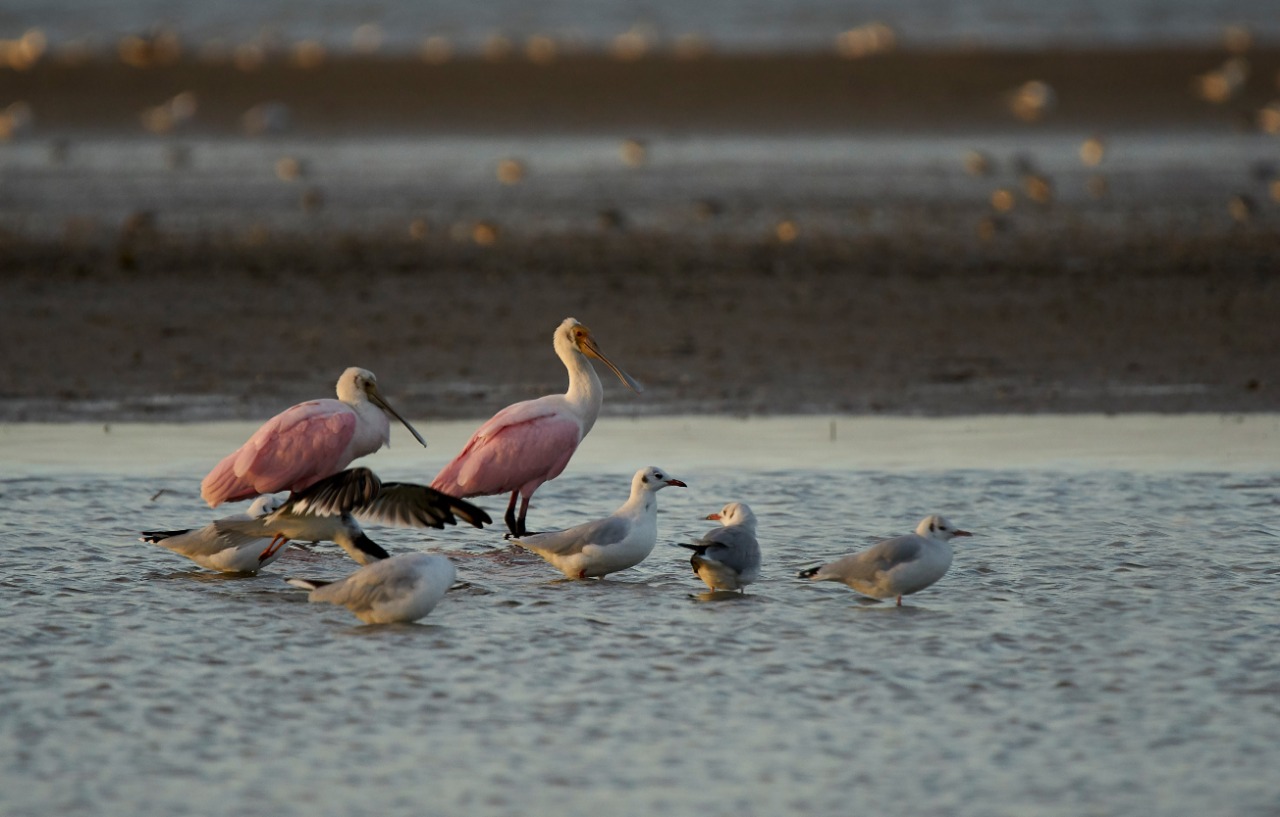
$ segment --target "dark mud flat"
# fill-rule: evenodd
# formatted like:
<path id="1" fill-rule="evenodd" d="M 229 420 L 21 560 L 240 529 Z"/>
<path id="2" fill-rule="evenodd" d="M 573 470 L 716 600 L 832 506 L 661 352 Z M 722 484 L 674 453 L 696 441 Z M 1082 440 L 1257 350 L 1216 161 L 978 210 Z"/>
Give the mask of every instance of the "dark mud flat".
<path id="1" fill-rule="evenodd" d="M 606 413 L 873 413 L 936 415 L 982 412 L 1280 411 L 1280 216 L 1277 139 L 1260 131 L 1256 113 L 1275 96 L 1280 51 L 1261 47 L 1247 54 L 1248 76 L 1228 101 L 1215 105 L 1194 94 L 1196 78 L 1225 65 L 1221 49 L 1152 49 L 1125 51 L 892 54 L 858 62 L 821 55 L 658 57 L 629 62 L 579 54 L 544 65 L 464 59 L 436 66 L 410 58 L 334 58 L 309 71 L 275 58 L 255 71 L 193 60 L 140 69 L 102 57 L 77 65 L 47 59 L 26 72 L 0 72 L 0 101 L 25 100 L 34 116 L 28 129 L 0 147 L 0 420 L 184 420 L 262 417 L 298 400 L 327 394 L 346 365 L 370 367 L 408 415 L 469 418 L 563 386 L 564 373 L 550 350 L 550 331 L 568 314 L 592 326 L 605 350 L 649 387 L 642 399 L 608 399 Z M 193 119 L 168 135 L 146 133 L 139 112 L 189 90 L 199 102 Z M 1057 101 L 1031 124 L 1010 113 L 1008 93 L 1029 79 L 1049 83 Z M 264 101 L 288 106 L 289 130 L 266 138 L 243 132 L 243 113 Z M 1108 155 L 1095 167 L 1082 164 L 1078 148 L 1093 133 L 1105 137 Z M 503 185 L 494 172 L 502 158 L 525 159 L 524 180 Z M 647 138 L 648 158 L 633 167 L 618 152 L 627 137 Z M 969 149 L 987 151 L 997 169 L 975 177 L 963 165 Z M 1003 215 L 992 208 L 999 188 L 1017 205 Z M 1034 184 L 1053 194 L 1037 202 Z"/>
<path id="2" fill-rule="evenodd" d="M 61 242 L 5 241 L 0 259 L 1 418 L 9 421 L 254 418 L 298 400 L 328 394 L 344 366 L 373 368 L 401 410 L 414 417 L 470 417 L 563 386 L 563 371 L 550 350 L 550 332 L 564 316 L 575 315 L 594 329 L 604 350 L 648 387 L 640 399 L 616 399 L 621 386 L 610 382 L 606 413 L 718 412 L 740 414 L 836 412 L 941 415 L 985 412 L 1280 411 L 1275 351 L 1280 348 L 1280 289 L 1275 238 L 1267 231 L 1230 230 L 1202 236 L 1014 237 L 994 245 L 971 241 L 803 239 L 791 244 L 664 235 L 563 235 L 478 246 L 446 239 L 355 236 L 264 241 L 154 239 L 133 245 L 76 248 Z"/>
<path id="3" fill-rule="evenodd" d="M 139 112 L 185 90 L 195 94 L 200 108 L 189 129 L 198 134 L 240 133 L 243 111 L 268 100 L 288 104 L 297 130 L 311 134 L 532 132 L 593 133 L 639 128 L 660 131 L 772 132 L 916 129 L 935 133 L 985 130 L 995 123 L 1009 124 L 1008 94 L 1029 79 L 1050 84 L 1057 102 L 1040 122 L 1047 126 L 1121 129 L 1212 126 L 1224 123 L 1248 127 L 1255 111 L 1275 97 L 1280 48 L 1259 46 L 1247 54 L 1248 75 L 1236 94 L 1221 104 L 1211 104 L 1193 94 L 1195 78 L 1221 67 L 1229 56 L 1220 48 L 1150 47 L 1131 49 L 1004 51 L 897 52 L 854 61 L 824 54 L 714 54 L 687 61 L 664 55 L 628 62 L 597 54 L 572 54 L 542 65 L 516 58 L 494 61 L 471 57 L 433 66 L 412 57 L 337 56 L 306 70 L 281 55 L 248 72 L 229 62 L 185 58 L 173 64 L 140 69 L 103 56 L 78 65 L 48 59 L 25 72 L 0 72 L 0 100 L 22 99 L 35 106 L 43 130 L 139 132 Z"/>

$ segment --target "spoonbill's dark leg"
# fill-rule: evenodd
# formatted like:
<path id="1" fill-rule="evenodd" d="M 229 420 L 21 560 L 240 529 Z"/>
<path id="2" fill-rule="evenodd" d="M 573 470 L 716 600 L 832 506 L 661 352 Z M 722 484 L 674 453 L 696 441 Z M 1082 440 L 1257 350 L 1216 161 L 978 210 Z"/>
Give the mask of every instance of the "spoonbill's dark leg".
<path id="1" fill-rule="evenodd" d="M 518 491 L 513 491 L 511 495 L 508 507 L 505 514 L 505 521 L 509 531 L 514 536 L 518 536 L 522 535 L 518 525 L 515 510 Z"/>
<path id="2" fill-rule="evenodd" d="M 526 526 L 526 517 L 531 497 L 523 497 L 521 503 L 518 520 L 519 536 L 529 535 L 530 533 Z M 513 501 L 514 503 L 514 494 Z"/>
<path id="3" fill-rule="evenodd" d="M 897 598 L 896 606 L 901 607 L 902 605 L 902 597 L 900 594 Z"/>

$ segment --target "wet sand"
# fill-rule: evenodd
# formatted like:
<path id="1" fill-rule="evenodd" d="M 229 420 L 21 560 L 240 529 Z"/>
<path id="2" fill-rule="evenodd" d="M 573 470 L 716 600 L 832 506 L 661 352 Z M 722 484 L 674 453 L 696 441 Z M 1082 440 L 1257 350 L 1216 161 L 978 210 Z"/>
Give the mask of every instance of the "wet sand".
<path id="1" fill-rule="evenodd" d="M 1280 415 L 1060 415 L 929 418 L 846 416 L 783 416 L 740 418 L 700 415 L 602 419 L 574 457 L 574 473 L 617 476 L 621 464 L 659 463 L 678 474 L 699 470 L 766 473 L 794 470 L 799 462 L 811 470 L 905 472 L 1024 469 L 1078 473 L 1114 469 L 1145 473 L 1218 472 L 1241 474 L 1273 471 L 1280 458 Z M 27 477 L 103 472 L 155 478 L 157 491 L 171 478 L 187 480 L 203 471 L 256 430 L 256 421 L 192 423 L 180 427 L 143 423 L 0 423 L 0 476 Z M 425 480 L 464 444 L 474 430 L 473 420 L 415 422 L 429 441 L 425 452 L 402 428 L 393 429 L 392 446 L 377 453 L 378 470 L 388 477 Z"/>
<path id="2" fill-rule="evenodd" d="M 563 370 L 550 352 L 550 330 L 569 314 L 593 327 L 603 348 L 648 387 L 639 398 L 610 382 L 605 414 L 902 414 L 1280 411 L 1275 349 L 1280 349 L 1280 211 L 1267 195 L 1276 140 L 1256 132 L 1252 113 L 1274 95 L 1280 51 L 1254 50 L 1248 82 L 1230 102 L 1215 106 L 1191 94 L 1191 80 L 1227 58 L 1215 50 L 1129 52 L 894 54 L 860 62 L 821 56 L 658 58 L 627 62 L 585 55 L 552 63 L 336 59 L 310 71 L 274 62 L 255 72 L 189 61 L 158 69 L 48 61 L 25 73 L 0 71 L 0 99 L 27 99 L 36 125 L 0 149 L 5 181 L 0 224 L 0 421 L 258 419 L 298 400 L 327 395 L 344 366 L 370 367 L 405 414 L 427 418 L 483 417 L 509 402 L 563 388 Z M 163 137 L 142 132 L 138 112 L 186 89 L 197 94 L 200 113 L 182 131 Z M 1006 91 L 1031 78 L 1051 83 L 1059 101 L 1040 123 L 1025 124 L 1008 112 Z M 244 110 L 268 99 L 289 104 L 292 123 L 287 136 L 255 140 L 239 131 Z M 503 144 L 532 149 L 530 139 L 551 145 L 520 185 L 500 185 L 492 172 Z M 997 145 L 998 172 L 980 179 L 964 172 L 961 145 Z M 1081 138 L 1105 132 L 1119 157 L 1086 169 L 1074 154 Z M 488 133 L 472 169 L 429 146 Z M 626 168 L 615 147 L 629 135 L 652 136 L 650 164 Z M 574 162 L 576 133 L 602 133 L 608 160 Z M 1053 167 L 1054 200 L 1036 204 L 1023 189 L 1039 167 Z M 298 182 L 280 181 L 274 163 L 289 151 L 313 164 Z M 736 139 L 764 135 L 775 141 L 720 162 Z M 161 152 L 186 145 L 191 168 L 165 170 Z M 1017 194 L 1013 212 L 996 214 L 988 200 L 997 187 Z M 821 138 L 848 139 L 847 158 L 831 159 Z M 384 141 L 391 135 L 428 146 L 424 155 Z M 1104 172 L 1110 193 L 1084 192 Z M 431 166 L 401 167 L 401 152 Z"/>
<path id="3" fill-rule="evenodd" d="M 375 371 L 402 412 L 418 417 L 481 417 L 515 400 L 563 388 L 564 372 L 550 349 L 551 330 L 568 314 L 592 325 L 604 350 L 648 387 L 637 397 L 608 377 L 606 413 L 848 413 L 939 414 L 1130 411 L 1276 411 L 1280 406 L 1275 364 L 1280 342 L 1280 285 L 1271 237 L 1227 234 L 1175 242 L 1135 240 L 1081 247 L 1037 240 L 989 252 L 885 241 L 758 243 L 655 237 L 557 237 L 482 248 L 451 242 L 339 241 L 289 245 L 153 246 L 122 269 L 115 248 L 101 250 L 9 244 L 1 266 L 3 419 L 213 419 L 261 417 L 298 400 L 328 395 L 343 367 L 361 364 Z"/>
<path id="4" fill-rule="evenodd" d="M 1249 80 L 1223 105 L 1196 99 L 1191 90 L 1195 77 L 1221 67 L 1230 55 L 1217 48 L 1152 47 L 1132 50 L 901 52 L 854 60 L 821 54 L 719 54 L 684 60 L 665 53 L 633 62 L 596 54 L 571 54 L 541 65 L 515 56 L 496 61 L 472 57 L 433 66 L 415 58 L 333 56 L 315 68 L 300 68 L 281 53 L 250 72 L 236 68 L 228 58 L 211 62 L 188 57 L 170 65 L 139 69 L 102 56 L 80 64 L 48 59 L 25 72 L 0 72 L 0 100 L 24 99 L 36 105 L 41 126 L 50 130 L 137 132 L 139 112 L 185 90 L 195 94 L 200 110 L 190 129 L 197 133 L 239 134 L 244 111 L 267 100 L 286 103 L 297 130 L 319 135 L 379 132 L 607 132 L 619 129 L 777 132 L 923 129 L 934 133 L 986 129 L 994 123 L 1015 124 L 1007 109 L 1007 94 L 1029 79 L 1049 83 L 1058 100 L 1041 125 L 1114 128 L 1250 126 L 1255 111 L 1275 97 L 1280 47 L 1257 47 L 1248 54 Z"/>

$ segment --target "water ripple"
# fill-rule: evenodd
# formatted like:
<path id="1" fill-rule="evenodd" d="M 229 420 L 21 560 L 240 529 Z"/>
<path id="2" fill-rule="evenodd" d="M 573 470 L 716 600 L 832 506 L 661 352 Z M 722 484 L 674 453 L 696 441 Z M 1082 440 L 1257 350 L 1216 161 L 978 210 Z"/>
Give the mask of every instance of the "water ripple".
<path id="1" fill-rule="evenodd" d="M 332 545 L 295 549 L 258 577 L 218 577 L 135 539 L 137 530 L 205 522 L 193 479 L 153 501 L 150 480 L 108 474 L 4 480 L 0 521 L 11 543 L 0 602 L 5 618 L 0 777 L 6 814 L 269 814 L 419 813 L 844 813 L 847 809 L 977 814 L 1264 813 L 1278 802 L 1272 773 L 1280 754 L 1280 604 L 1274 476 L 958 471 L 927 473 L 796 471 L 688 473 L 689 489 L 660 495 L 662 545 L 641 566 L 600 582 L 567 582 L 536 558 L 510 551 L 492 532 L 373 530 L 389 551 L 445 547 L 456 559 L 461 585 L 421 624 L 364 627 L 341 609 L 311 604 L 281 581 L 283 575 L 341 576 L 352 567 Z M 793 572 L 902 531 L 935 510 L 979 534 L 959 547 L 951 573 L 903 607 L 866 603 L 843 587 L 799 582 Z M 747 596 L 705 594 L 675 543 L 707 529 L 704 516 L 732 498 L 749 500 L 759 514 L 765 573 Z M 626 483 L 566 475 L 538 492 L 538 524 L 564 526 L 615 508 Z"/>

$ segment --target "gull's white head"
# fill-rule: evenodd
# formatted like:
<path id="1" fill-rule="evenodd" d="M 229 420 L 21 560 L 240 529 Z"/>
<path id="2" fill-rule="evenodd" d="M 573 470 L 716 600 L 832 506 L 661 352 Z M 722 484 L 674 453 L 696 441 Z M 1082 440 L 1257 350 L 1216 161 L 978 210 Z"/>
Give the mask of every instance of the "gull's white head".
<path id="1" fill-rule="evenodd" d="M 400 422 L 424 448 L 427 444 L 425 440 L 408 421 L 403 418 L 386 400 L 380 393 L 376 377 L 371 371 L 358 367 L 350 367 L 344 371 L 337 384 L 337 393 L 339 400 L 355 406 L 366 399 L 387 414 Z"/>
<path id="2" fill-rule="evenodd" d="M 708 515 L 706 519 L 721 522 L 724 526 L 737 525 L 746 527 L 754 531 L 756 524 L 756 517 L 748 505 L 738 502 L 729 502 L 719 512 Z"/>
<path id="3" fill-rule="evenodd" d="M 571 317 L 565 319 L 557 328 L 554 337 L 554 344 L 558 354 L 563 358 L 568 354 L 576 353 L 599 360 L 603 363 L 629 388 L 638 393 L 643 392 L 643 387 L 629 375 L 617 366 L 601 352 L 589 328 L 580 323 L 577 319 Z"/>
<path id="4" fill-rule="evenodd" d="M 954 537 L 963 536 L 972 536 L 970 532 L 957 528 L 944 517 L 940 515 L 934 514 L 923 519 L 916 528 L 916 533 L 921 536 L 939 541 L 946 542 Z"/>
<path id="5" fill-rule="evenodd" d="M 687 487 L 686 483 L 678 479 L 672 477 L 662 469 L 654 466 L 649 466 L 638 471 L 633 478 L 633 490 L 639 489 L 653 492 L 668 486 Z"/>
<path id="6" fill-rule="evenodd" d="M 251 518 L 258 518 L 275 513 L 284 503 L 287 499 L 288 493 L 283 493 L 279 494 L 264 494 L 259 496 L 249 507 L 246 514 Z"/>

